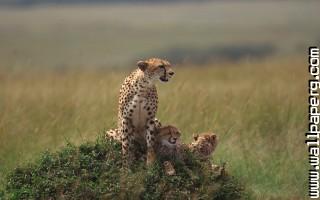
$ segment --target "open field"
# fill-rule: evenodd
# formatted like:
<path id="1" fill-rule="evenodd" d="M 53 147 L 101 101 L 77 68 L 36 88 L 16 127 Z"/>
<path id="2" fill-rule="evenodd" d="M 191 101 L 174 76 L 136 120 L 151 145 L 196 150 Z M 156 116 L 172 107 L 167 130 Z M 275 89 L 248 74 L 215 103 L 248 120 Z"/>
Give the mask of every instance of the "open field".
<path id="1" fill-rule="evenodd" d="M 306 199 L 307 187 L 307 150 L 304 145 L 304 133 L 307 128 L 307 59 L 300 56 L 306 54 L 308 45 L 320 45 L 320 21 L 317 13 L 320 6 L 320 1 L 217 1 L 196 3 L 130 4 L 71 5 L 60 6 L 47 5 L 24 7 L 0 7 L 0 190 L 3 186 L 5 174 L 18 165 L 34 160 L 41 152 L 47 149 L 54 152 L 69 141 L 78 145 L 95 139 L 99 131 L 115 127 L 117 108 L 117 98 L 120 85 L 137 60 L 149 57 L 159 57 L 166 58 L 175 65 L 176 75 L 169 84 L 159 84 L 160 105 L 158 117 L 164 124 L 174 124 L 183 131 L 183 141 L 190 142 L 192 133 L 212 130 L 220 136 L 220 143 L 213 159 L 217 163 L 226 162 L 231 173 L 244 182 L 257 199 Z"/>
<path id="2" fill-rule="evenodd" d="M 263 60 L 259 62 L 247 61 L 236 63 L 228 63 L 214 64 L 196 68 L 193 66 L 175 67 L 176 75 L 170 83 L 164 84 L 158 84 L 160 99 L 160 105 L 158 117 L 164 124 L 174 124 L 182 130 L 184 141 L 190 141 L 192 133 L 213 130 L 220 136 L 220 142 L 213 160 L 218 163 L 225 161 L 231 173 L 246 183 L 248 188 L 259 199 L 305 199 L 307 186 L 307 164 L 306 149 L 303 142 L 307 123 L 306 85 L 307 73 L 305 59 L 292 58 L 279 60 Z M 53 151 L 70 141 L 77 144 L 94 140 L 100 130 L 115 127 L 116 120 L 117 98 L 119 87 L 123 79 L 129 71 L 95 70 L 71 70 L 9 71 L 2 69 L 0 73 L 0 178 L 1 182 L 8 171 L 18 165 L 34 159 L 45 149 Z"/>
<path id="3" fill-rule="evenodd" d="M 175 64 L 186 60 L 198 63 L 219 59 L 233 60 L 246 57 L 264 57 L 276 55 L 289 55 L 306 51 L 307 46 L 320 43 L 320 22 L 317 15 L 320 1 L 215 1 L 203 3 L 138 4 L 134 5 L 126 4 L 87 5 L 69 6 L 38 6 L 22 8 L 0 7 L 0 67 L 15 68 L 35 67 L 40 68 L 63 68 L 67 67 L 82 68 L 94 67 L 98 68 L 113 67 L 123 67 L 139 59 L 152 56 L 165 57 Z"/>

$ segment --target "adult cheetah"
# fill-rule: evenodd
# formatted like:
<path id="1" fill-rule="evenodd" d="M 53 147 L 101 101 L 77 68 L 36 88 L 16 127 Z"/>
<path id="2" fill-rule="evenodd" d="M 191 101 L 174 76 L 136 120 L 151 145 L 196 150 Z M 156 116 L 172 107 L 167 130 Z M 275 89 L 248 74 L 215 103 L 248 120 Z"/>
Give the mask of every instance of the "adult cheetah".
<path id="1" fill-rule="evenodd" d="M 123 164 L 126 168 L 133 161 L 134 141 L 137 141 L 143 145 L 147 145 L 147 165 L 150 165 L 155 159 L 154 144 L 155 122 L 155 118 L 158 106 L 158 97 L 155 83 L 159 80 L 162 82 L 167 82 L 174 74 L 174 73 L 169 62 L 165 60 L 157 58 L 152 58 L 147 60 L 138 62 L 137 64 L 138 68 L 125 78 L 120 90 L 118 113 L 118 129 L 121 136 L 122 144 Z"/>

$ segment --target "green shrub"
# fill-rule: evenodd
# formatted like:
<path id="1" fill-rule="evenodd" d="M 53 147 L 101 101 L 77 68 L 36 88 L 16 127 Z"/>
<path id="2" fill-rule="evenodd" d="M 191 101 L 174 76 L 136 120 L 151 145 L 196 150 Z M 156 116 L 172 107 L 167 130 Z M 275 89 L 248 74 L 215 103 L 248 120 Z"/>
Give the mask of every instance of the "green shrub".
<path id="1" fill-rule="evenodd" d="M 194 158 L 184 164 L 177 161 L 173 161 L 177 174 L 173 176 L 166 176 L 161 165 L 162 161 L 158 161 L 151 167 L 147 169 L 143 163 L 136 163 L 128 173 L 121 170 L 121 145 L 114 141 L 110 140 L 99 139 L 95 142 L 83 144 L 77 147 L 71 144 L 69 144 L 61 150 L 55 153 L 44 152 L 36 162 L 23 167 L 19 167 L 13 170 L 7 177 L 6 187 L 4 192 L 0 192 L 0 198 L 13 199 L 143 199 L 147 200 L 156 199 L 240 199 L 248 198 L 243 186 L 231 176 L 226 175 L 222 176 L 208 169 Z"/>

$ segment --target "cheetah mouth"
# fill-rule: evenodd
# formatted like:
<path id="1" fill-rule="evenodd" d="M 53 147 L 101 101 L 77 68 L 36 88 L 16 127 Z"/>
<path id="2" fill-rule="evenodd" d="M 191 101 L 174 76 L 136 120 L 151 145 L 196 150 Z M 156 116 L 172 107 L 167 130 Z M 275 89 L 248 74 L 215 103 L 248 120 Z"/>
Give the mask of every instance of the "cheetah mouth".
<path id="1" fill-rule="evenodd" d="M 177 139 L 173 138 L 172 138 L 170 140 L 169 138 L 169 143 L 174 145 L 175 143 L 176 145 Z"/>
<path id="2" fill-rule="evenodd" d="M 161 78 L 160 76 L 160 80 L 163 82 L 168 82 L 169 79 L 166 77 L 162 76 Z"/>

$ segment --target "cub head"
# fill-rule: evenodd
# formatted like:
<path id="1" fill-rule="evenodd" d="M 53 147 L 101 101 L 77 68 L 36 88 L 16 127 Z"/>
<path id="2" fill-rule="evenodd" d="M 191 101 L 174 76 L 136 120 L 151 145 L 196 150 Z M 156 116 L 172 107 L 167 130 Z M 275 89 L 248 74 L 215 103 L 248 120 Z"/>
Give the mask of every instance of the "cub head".
<path id="1" fill-rule="evenodd" d="M 165 126 L 158 129 L 158 133 L 156 137 L 156 140 L 159 144 L 172 148 L 176 147 L 179 143 L 180 145 L 180 138 L 181 134 L 179 130 L 175 127 L 170 125 L 166 126 Z"/>
<path id="2" fill-rule="evenodd" d="M 143 61 L 139 61 L 138 60 L 137 65 L 141 71 L 143 71 L 146 76 L 152 81 L 159 80 L 162 82 L 167 82 L 174 74 L 174 72 L 171 67 L 171 64 L 166 60 L 161 59 L 157 58 L 153 58 Z"/>
<path id="3" fill-rule="evenodd" d="M 216 135 L 213 133 L 201 133 L 203 134 L 198 135 L 200 134 L 194 136 L 194 140 L 191 144 L 191 147 L 194 153 L 196 153 L 199 157 L 201 159 L 208 159 L 214 151 L 218 143 L 218 139 Z"/>

